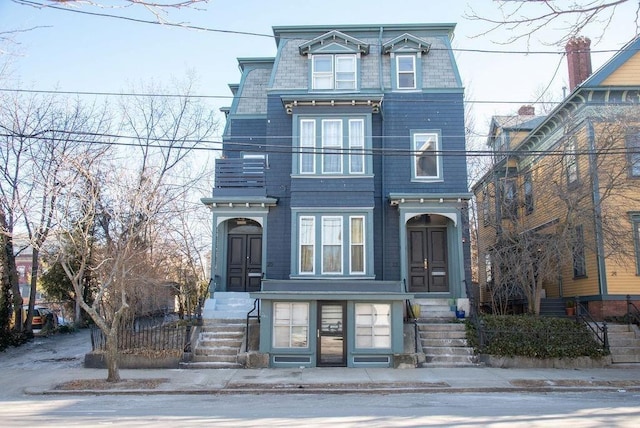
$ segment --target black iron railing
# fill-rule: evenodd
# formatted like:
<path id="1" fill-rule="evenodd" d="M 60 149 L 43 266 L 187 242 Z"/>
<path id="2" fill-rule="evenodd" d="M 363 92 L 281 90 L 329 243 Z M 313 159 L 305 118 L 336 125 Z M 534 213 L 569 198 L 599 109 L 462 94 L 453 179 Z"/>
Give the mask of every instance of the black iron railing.
<path id="1" fill-rule="evenodd" d="M 608 329 L 606 321 L 599 323 L 592 317 L 587 308 L 582 306 L 578 296 L 575 297 L 575 315 L 576 321 L 584 323 L 588 327 L 604 350 L 608 353 L 609 351 Z"/>
<path id="2" fill-rule="evenodd" d="M 185 326 L 175 322 L 167 324 L 160 323 L 146 322 L 143 324 L 127 322 L 118 327 L 117 339 L 118 343 L 117 347 L 119 351 L 126 350 L 142 349 L 151 350 L 183 350 L 188 340 L 188 330 Z M 91 338 L 92 350 L 106 350 L 106 337 L 102 331 L 97 326 L 93 325 L 90 330 Z"/>
<path id="3" fill-rule="evenodd" d="M 640 326 L 640 310 L 631 300 L 631 296 L 627 294 L 626 298 L 627 304 L 627 319 L 628 325 L 635 324 Z"/>
<path id="4" fill-rule="evenodd" d="M 414 312 L 410 299 L 405 299 L 406 314 L 405 318 L 405 322 L 409 323 L 410 321 L 413 325 L 414 329 L 414 352 L 417 353 L 419 348 L 418 345 L 419 338 L 418 333 L 418 322 L 417 320 L 418 316 Z M 403 285 L 404 293 L 408 293 L 407 282 L 406 284 L 406 279 L 403 279 Z"/>
<path id="5" fill-rule="evenodd" d="M 257 319 L 258 323 L 260 323 L 260 299 L 255 299 L 253 304 L 253 308 L 248 312 L 246 318 L 246 322 L 245 349 L 248 353 L 249 349 L 250 323 L 250 319 Z"/>

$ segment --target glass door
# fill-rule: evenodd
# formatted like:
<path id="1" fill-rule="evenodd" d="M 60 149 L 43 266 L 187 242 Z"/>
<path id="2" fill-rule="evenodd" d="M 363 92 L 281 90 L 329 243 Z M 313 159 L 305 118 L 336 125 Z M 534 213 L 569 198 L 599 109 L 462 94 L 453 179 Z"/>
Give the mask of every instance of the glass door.
<path id="1" fill-rule="evenodd" d="M 346 367 L 346 344 L 344 332 L 346 308 L 345 302 L 318 302 L 318 318 L 317 341 L 317 367 Z"/>

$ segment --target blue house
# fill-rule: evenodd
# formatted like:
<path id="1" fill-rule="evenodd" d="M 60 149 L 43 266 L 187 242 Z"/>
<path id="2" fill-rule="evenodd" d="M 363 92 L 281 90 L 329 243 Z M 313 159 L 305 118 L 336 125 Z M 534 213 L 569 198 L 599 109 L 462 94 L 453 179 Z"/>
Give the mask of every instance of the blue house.
<path id="1" fill-rule="evenodd" d="M 401 355 L 414 352 L 413 344 L 405 342 L 404 319 L 418 317 L 408 308 L 421 306 L 421 317 L 454 317 L 450 305 L 465 306 L 470 272 L 467 205 L 469 199 L 466 164 L 463 88 L 451 47 L 455 24 L 406 24 L 394 25 L 286 26 L 273 27 L 277 53 L 275 58 L 239 58 L 240 84 L 229 86 L 234 96 L 231 107 L 223 109 L 227 120 L 223 140 L 223 158 L 216 160 L 214 195 L 202 200 L 213 212 L 212 297 L 243 293 L 259 306 L 259 353 L 269 367 L 305 366 L 397 367 Z"/>

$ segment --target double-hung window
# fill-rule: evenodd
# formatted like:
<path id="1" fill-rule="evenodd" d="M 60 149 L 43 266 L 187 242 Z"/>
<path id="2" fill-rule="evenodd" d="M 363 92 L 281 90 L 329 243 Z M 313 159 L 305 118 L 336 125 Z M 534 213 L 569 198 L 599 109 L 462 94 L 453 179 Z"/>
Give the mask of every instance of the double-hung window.
<path id="1" fill-rule="evenodd" d="M 300 148 L 299 159 L 300 161 L 299 170 L 301 174 L 315 174 L 315 162 L 316 140 L 316 120 L 300 120 Z"/>
<path id="2" fill-rule="evenodd" d="M 357 58 L 355 54 L 321 54 L 312 56 L 312 86 L 314 90 L 356 90 Z"/>
<path id="3" fill-rule="evenodd" d="M 438 180 L 442 178 L 441 173 L 441 158 L 439 146 L 439 134 L 435 132 L 414 132 L 412 136 L 413 166 L 412 164 L 413 178 L 417 180 Z"/>
<path id="4" fill-rule="evenodd" d="M 388 304 L 356 303 L 355 308 L 355 313 L 356 335 L 355 342 L 356 348 L 380 348 L 385 349 L 391 347 L 391 306 Z"/>
<path id="5" fill-rule="evenodd" d="M 581 225 L 577 225 L 573 231 L 573 246 L 572 250 L 573 254 L 573 266 L 574 278 L 586 277 L 585 245 L 584 238 L 583 229 Z"/>
<path id="6" fill-rule="evenodd" d="M 338 119 L 339 120 L 322 120 L 322 172 L 326 174 L 338 174 L 342 173 L 343 145 L 342 120 Z"/>
<path id="7" fill-rule="evenodd" d="M 629 173 L 631 177 L 636 177 L 640 178 L 640 131 L 636 130 L 632 133 L 627 136 L 627 147 L 629 167 Z"/>
<path id="8" fill-rule="evenodd" d="M 370 139 L 365 136 L 366 124 L 366 118 L 362 116 L 340 117 L 319 117 L 301 116 L 298 121 L 299 148 L 294 153 L 294 166 L 297 174 L 304 175 L 363 175 L 371 168 L 367 166 L 365 155 L 366 147 L 370 147 Z"/>
<path id="9" fill-rule="evenodd" d="M 336 216 L 322 216 L 322 230 L 321 234 L 322 238 L 322 274 L 342 274 L 342 248 L 343 226 L 342 217 Z"/>
<path id="10" fill-rule="evenodd" d="M 398 89 L 416 89 L 416 55 L 396 55 L 396 79 Z"/>
<path id="11" fill-rule="evenodd" d="M 293 274 L 304 276 L 324 276 L 347 275 L 362 276 L 367 273 L 367 261 L 370 256 L 367 247 L 369 240 L 367 236 L 367 214 L 328 214 L 302 214 L 298 216 L 297 245 L 297 271 Z"/>
<path id="12" fill-rule="evenodd" d="M 640 213 L 633 213 L 631 216 L 631 221 L 633 229 L 634 244 L 635 248 L 636 264 L 636 275 L 640 275 Z"/>
<path id="13" fill-rule="evenodd" d="M 527 172 L 524 176 L 523 186 L 524 190 L 524 196 L 525 214 L 527 215 L 531 214 L 534 210 L 533 184 L 532 176 L 531 172 Z"/>
<path id="14" fill-rule="evenodd" d="M 578 167 L 577 162 L 576 143 L 575 138 L 570 138 L 567 144 L 566 149 L 566 158 L 565 156 L 566 166 L 567 182 L 570 186 L 578 182 Z"/>
<path id="15" fill-rule="evenodd" d="M 274 316 L 273 331 L 273 347 L 278 348 L 308 348 L 309 339 L 309 304 L 302 302 L 274 302 L 273 309 Z"/>

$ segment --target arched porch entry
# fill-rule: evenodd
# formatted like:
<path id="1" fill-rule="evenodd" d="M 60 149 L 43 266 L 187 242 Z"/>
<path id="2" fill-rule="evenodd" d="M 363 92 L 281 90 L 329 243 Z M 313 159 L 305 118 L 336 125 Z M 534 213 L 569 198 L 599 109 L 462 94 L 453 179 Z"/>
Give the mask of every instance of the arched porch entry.
<path id="1" fill-rule="evenodd" d="M 226 292 L 246 292 L 259 291 L 262 275 L 263 245 L 263 233 L 262 226 L 254 220 L 245 218 L 234 218 L 226 221 L 226 253 L 225 262 Z"/>
<path id="2" fill-rule="evenodd" d="M 409 218 L 406 223 L 408 275 L 408 291 L 415 293 L 449 293 L 449 255 L 447 239 L 447 226 L 450 220 L 442 215 L 426 214 L 419 214 Z"/>

